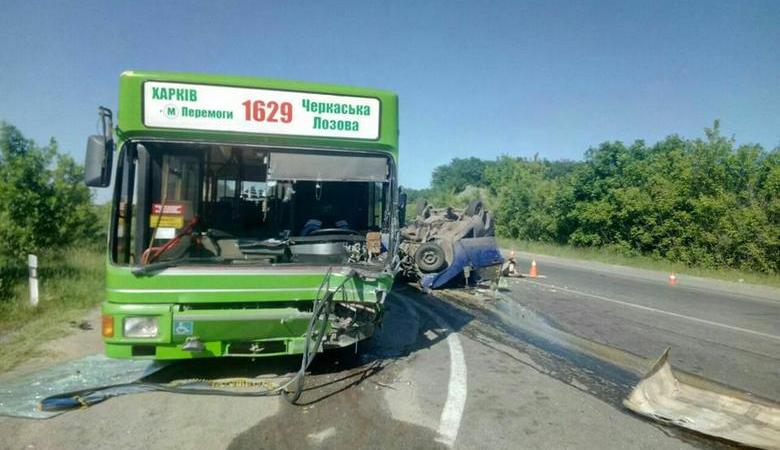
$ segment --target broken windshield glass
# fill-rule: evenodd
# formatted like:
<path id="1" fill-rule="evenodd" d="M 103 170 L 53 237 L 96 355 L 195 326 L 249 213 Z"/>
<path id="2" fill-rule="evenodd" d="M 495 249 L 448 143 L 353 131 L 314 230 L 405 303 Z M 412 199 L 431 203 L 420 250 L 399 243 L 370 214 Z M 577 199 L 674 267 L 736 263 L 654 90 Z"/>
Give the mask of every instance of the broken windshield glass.
<path id="1" fill-rule="evenodd" d="M 153 143 L 137 146 L 137 153 L 148 158 L 148 164 L 138 164 L 136 171 L 137 194 L 133 200 L 138 204 L 129 206 L 130 197 L 123 197 L 125 204 L 121 211 L 131 208 L 137 212 L 132 237 L 124 234 L 120 218 L 115 221 L 112 237 L 116 254 L 126 254 L 122 259 L 138 265 L 205 260 L 219 264 L 252 263 L 265 264 L 385 264 L 392 233 L 389 161 L 387 157 L 294 152 L 279 152 L 257 148 Z"/>

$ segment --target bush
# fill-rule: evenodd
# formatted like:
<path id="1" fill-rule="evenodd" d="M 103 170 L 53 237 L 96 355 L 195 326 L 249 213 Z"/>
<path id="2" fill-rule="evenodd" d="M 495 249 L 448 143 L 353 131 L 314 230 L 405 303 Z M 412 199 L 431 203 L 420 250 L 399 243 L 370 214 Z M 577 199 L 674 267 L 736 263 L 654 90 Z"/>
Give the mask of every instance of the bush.
<path id="1" fill-rule="evenodd" d="M 57 142 L 53 138 L 45 147 L 38 146 L 32 140 L 26 139 L 17 128 L 0 122 L 0 298 L 7 297 L 14 282 L 25 262 L 26 254 L 65 247 L 81 240 L 94 239 L 99 222 L 91 204 L 91 193 L 84 183 L 83 168 L 74 162 L 70 156 L 58 153 Z"/>

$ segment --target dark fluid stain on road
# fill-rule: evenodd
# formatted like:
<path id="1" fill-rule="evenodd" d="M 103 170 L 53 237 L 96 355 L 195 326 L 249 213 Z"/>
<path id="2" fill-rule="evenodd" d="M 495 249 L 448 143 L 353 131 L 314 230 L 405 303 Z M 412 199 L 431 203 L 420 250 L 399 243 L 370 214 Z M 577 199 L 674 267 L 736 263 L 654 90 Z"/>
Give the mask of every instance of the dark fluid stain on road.
<path id="1" fill-rule="evenodd" d="M 519 350 L 530 357 L 534 369 L 601 400 L 624 412 L 650 424 L 661 430 L 667 435 L 698 448 L 715 449 L 726 449 L 743 448 L 733 443 L 718 439 L 686 429 L 663 425 L 631 412 L 622 406 L 622 402 L 641 378 L 640 374 L 620 366 L 621 360 L 614 364 L 607 360 L 594 357 L 579 350 L 576 346 L 558 342 L 545 336 L 545 329 L 557 335 L 564 330 L 558 328 L 544 317 L 517 304 L 504 301 L 497 301 L 492 297 L 473 292 L 469 295 L 453 295 L 444 291 L 436 302 L 454 305 L 471 319 L 461 333 L 522 363 L 526 362 L 496 347 L 494 343 Z M 450 306 L 449 310 L 450 318 L 453 313 Z"/>
<path id="2" fill-rule="evenodd" d="M 411 356 L 420 349 L 429 347 L 447 336 L 442 336 L 432 341 L 422 336 L 435 326 L 430 319 L 423 316 L 413 321 L 399 304 L 390 305 L 392 312 L 388 314 L 382 327 L 373 338 L 365 342 L 357 349 L 352 348 L 318 355 L 312 366 L 310 375 L 306 377 L 306 388 L 297 406 L 283 402 L 278 413 L 259 422 L 236 437 L 229 445 L 229 449 L 249 449 L 266 448 L 283 449 L 306 448 L 344 449 L 359 448 L 380 448 L 427 449 L 446 448 L 435 440 L 438 435 L 434 430 L 392 418 L 385 405 L 383 390 L 391 387 L 399 369 L 396 363 L 402 358 Z"/>
<path id="3" fill-rule="evenodd" d="M 500 311 L 508 306 L 503 302 L 492 302 L 488 305 L 468 302 L 463 296 L 454 297 L 444 294 L 451 303 L 465 310 L 476 319 L 470 322 L 461 332 L 483 344 L 489 344 L 484 337 L 509 347 L 517 349 L 528 355 L 533 361 L 536 369 L 582 391 L 587 392 L 617 407 L 621 406 L 623 400 L 639 380 L 639 376 L 618 366 L 590 356 L 540 335 L 529 330 L 532 320 L 536 328 L 549 326 L 541 317 L 524 311 L 524 317 L 518 317 L 514 311 Z"/>
<path id="4" fill-rule="evenodd" d="M 351 379 L 330 379 L 340 377 L 336 375 L 318 377 L 310 382 L 320 385 L 315 389 L 307 391 L 301 399 L 304 406 L 296 406 L 284 403 L 278 413 L 259 422 L 236 437 L 229 445 L 228 449 L 252 449 L 265 448 L 282 449 L 313 448 L 338 449 L 381 448 L 427 449 L 444 447 L 435 441 L 436 433 L 428 428 L 393 419 L 384 406 L 383 388 L 364 379 L 357 383 Z"/>
<path id="5" fill-rule="evenodd" d="M 166 383 L 177 380 L 190 379 L 216 380 L 224 378 L 253 378 L 258 377 L 281 378 L 296 371 L 300 365 L 300 357 L 292 356 L 284 356 L 276 358 L 252 358 L 228 357 L 216 359 L 211 358 L 186 360 L 171 362 L 162 370 L 143 379 L 144 382 L 151 382 Z"/>

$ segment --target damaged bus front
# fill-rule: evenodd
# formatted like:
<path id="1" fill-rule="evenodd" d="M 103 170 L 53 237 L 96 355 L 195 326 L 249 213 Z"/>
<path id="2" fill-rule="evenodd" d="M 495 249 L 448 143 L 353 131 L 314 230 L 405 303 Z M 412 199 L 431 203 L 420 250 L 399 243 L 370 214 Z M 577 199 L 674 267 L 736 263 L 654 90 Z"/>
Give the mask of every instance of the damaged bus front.
<path id="1" fill-rule="evenodd" d="M 370 336 L 382 317 L 384 301 L 393 281 L 399 226 L 399 197 L 397 183 L 397 96 L 387 92 L 346 87 L 248 78 L 180 74 L 127 72 L 121 75 L 118 125 L 112 134 L 111 112 L 102 108 L 104 134 L 90 137 L 87 153 L 87 184 L 107 188 L 115 164 L 109 246 L 106 299 L 102 307 L 105 350 L 110 357 L 171 359 L 222 356 L 263 356 L 303 353 L 312 321 L 326 321 L 318 350 L 348 346 Z M 314 317 L 318 299 L 338 286 L 326 315 Z"/>

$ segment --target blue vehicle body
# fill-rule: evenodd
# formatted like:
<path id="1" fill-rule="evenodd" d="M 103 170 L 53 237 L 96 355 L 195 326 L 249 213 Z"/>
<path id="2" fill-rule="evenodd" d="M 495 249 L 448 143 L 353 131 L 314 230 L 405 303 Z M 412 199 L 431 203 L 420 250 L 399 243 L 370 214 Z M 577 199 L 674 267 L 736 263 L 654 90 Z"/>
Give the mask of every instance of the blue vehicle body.
<path id="1" fill-rule="evenodd" d="M 453 257 L 451 263 L 442 271 L 423 275 L 420 281 L 422 286 L 426 289 L 439 289 L 453 282 L 462 280 L 464 276 L 464 269 L 469 269 L 469 278 L 466 283 L 471 285 L 497 276 L 504 259 L 493 236 L 488 237 L 470 238 L 461 239 L 453 243 Z"/>

